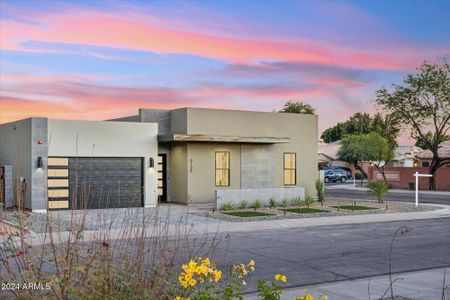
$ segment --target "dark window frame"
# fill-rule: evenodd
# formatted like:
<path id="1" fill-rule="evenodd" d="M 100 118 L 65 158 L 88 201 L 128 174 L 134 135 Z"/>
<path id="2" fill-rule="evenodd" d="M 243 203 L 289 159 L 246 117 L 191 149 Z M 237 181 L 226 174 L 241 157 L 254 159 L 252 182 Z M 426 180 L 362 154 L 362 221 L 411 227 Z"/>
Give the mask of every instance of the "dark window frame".
<path id="1" fill-rule="evenodd" d="M 215 187 L 229 187 L 230 185 L 230 179 L 231 167 L 230 163 L 231 159 L 230 151 L 215 151 L 214 162 L 215 160 Z M 226 153 L 228 157 L 228 168 L 218 168 L 217 165 L 217 154 L 219 154 L 220 153 Z M 217 171 L 219 170 L 227 170 L 227 183 L 229 184 L 225 185 L 218 185 L 217 182 Z"/>
<path id="2" fill-rule="evenodd" d="M 296 152 L 284 152 L 283 155 L 283 185 L 286 186 L 295 186 L 297 183 L 297 161 Z M 294 156 L 295 161 L 294 168 L 286 168 L 286 155 L 289 154 L 293 154 Z M 294 182 L 293 184 L 285 182 L 285 174 L 286 170 L 294 170 Z"/>

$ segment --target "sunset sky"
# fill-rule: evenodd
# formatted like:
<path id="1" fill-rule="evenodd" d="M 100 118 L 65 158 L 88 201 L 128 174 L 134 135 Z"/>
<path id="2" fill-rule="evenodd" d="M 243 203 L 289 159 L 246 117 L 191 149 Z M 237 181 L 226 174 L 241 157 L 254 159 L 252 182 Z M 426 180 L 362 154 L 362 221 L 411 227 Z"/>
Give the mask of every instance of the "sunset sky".
<path id="1" fill-rule="evenodd" d="M 319 132 L 358 111 L 374 112 L 372 101 L 377 89 L 395 83 L 400 83 L 405 74 L 412 72 L 425 60 L 435 61 L 450 54 L 450 1 L 255 1 L 247 0 L 217 1 L 130 1 L 126 2 L 100 1 L 0 1 L 0 123 L 35 116 L 47 116 L 52 118 L 100 120 L 135 114 L 138 108 L 175 108 L 189 106 L 266 111 L 279 110 L 287 100 L 302 100 L 316 107 L 319 118 Z"/>

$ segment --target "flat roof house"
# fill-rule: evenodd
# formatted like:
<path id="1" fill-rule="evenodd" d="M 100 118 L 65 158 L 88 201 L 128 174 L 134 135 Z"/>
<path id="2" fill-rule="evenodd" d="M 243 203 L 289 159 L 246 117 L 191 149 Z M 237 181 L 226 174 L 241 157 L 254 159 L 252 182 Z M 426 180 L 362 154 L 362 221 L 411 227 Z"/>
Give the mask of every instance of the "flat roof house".
<path id="1" fill-rule="evenodd" d="M 197 108 L 182 108 L 171 110 L 140 109 L 138 115 L 119 119 L 124 121 L 149 122 L 157 122 L 159 126 L 158 139 L 158 159 L 159 167 L 158 192 L 161 201 L 167 201 L 191 204 L 200 204 L 213 203 L 220 208 L 223 202 L 238 202 L 244 199 L 250 202 L 258 199 L 265 203 L 269 197 L 280 198 L 289 198 L 299 193 L 304 196 L 304 188 L 308 195 L 314 195 L 317 176 L 317 116 L 313 115 Z"/>
<path id="2" fill-rule="evenodd" d="M 154 206 L 158 202 L 173 202 L 221 207 L 224 202 L 238 202 L 244 199 L 251 203 L 258 198 L 263 203 L 272 197 L 279 200 L 296 196 L 315 195 L 315 181 L 317 177 L 317 116 L 311 115 L 196 108 L 182 108 L 172 110 L 140 109 L 138 115 L 107 121 L 72 121 L 35 118 L 0 125 L 0 166 L 5 166 L 5 172 L 13 173 L 7 178 L 14 178 L 12 185 L 17 192 L 25 187 L 20 180 L 26 180 L 24 207 L 33 210 L 94 208 L 140 206 Z"/>

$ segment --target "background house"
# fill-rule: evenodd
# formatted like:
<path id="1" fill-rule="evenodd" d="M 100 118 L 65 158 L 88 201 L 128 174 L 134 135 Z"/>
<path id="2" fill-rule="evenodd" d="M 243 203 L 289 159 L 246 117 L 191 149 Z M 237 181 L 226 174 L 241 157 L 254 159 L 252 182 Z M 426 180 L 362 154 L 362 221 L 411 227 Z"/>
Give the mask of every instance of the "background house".
<path id="1" fill-rule="evenodd" d="M 421 167 L 429 167 L 433 157 L 433 155 L 432 151 L 427 149 L 420 152 L 417 155 Z M 442 158 L 450 158 L 450 140 L 448 141 L 443 142 L 439 145 L 438 154 L 441 159 Z M 450 167 L 450 165 L 447 165 L 447 167 Z"/>

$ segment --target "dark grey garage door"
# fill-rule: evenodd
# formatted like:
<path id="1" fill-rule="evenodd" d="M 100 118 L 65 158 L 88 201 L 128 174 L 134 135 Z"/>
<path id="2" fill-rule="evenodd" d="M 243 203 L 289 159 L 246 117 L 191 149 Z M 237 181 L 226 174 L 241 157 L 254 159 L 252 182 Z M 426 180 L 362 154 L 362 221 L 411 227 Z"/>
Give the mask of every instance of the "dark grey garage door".
<path id="1" fill-rule="evenodd" d="M 77 201 L 75 205 L 70 204 L 70 207 L 77 207 L 79 210 L 85 207 L 90 209 L 97 208 L 141 207 L 143 202 L 142 191 L 143 174 L 142 176 L 142 158 L 100 158 L 96 157 L 88 158 L 69 158 L 69 202 Z"/>

